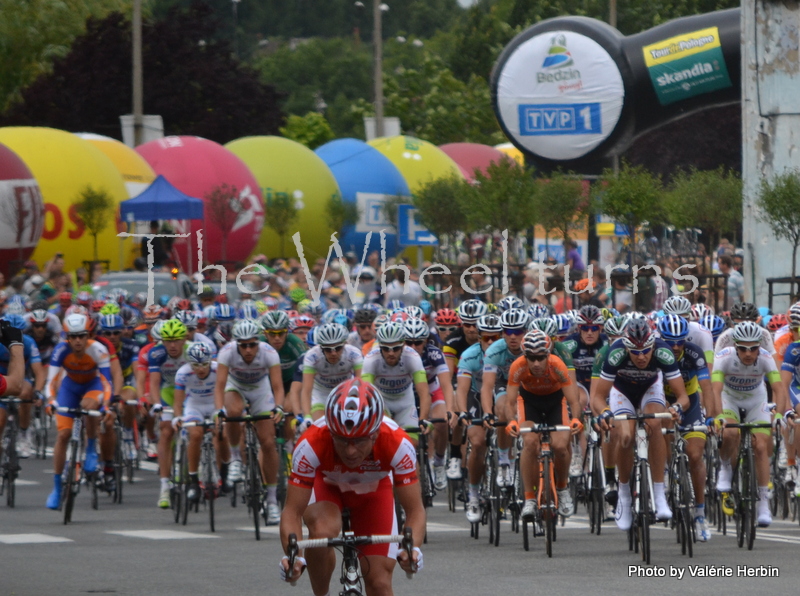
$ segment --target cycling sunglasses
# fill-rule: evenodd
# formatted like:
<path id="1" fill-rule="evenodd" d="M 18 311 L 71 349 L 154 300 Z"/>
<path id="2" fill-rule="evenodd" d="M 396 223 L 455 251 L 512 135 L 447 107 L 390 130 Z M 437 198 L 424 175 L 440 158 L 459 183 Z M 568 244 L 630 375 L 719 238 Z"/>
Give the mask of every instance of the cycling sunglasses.
<path id="1" fill-rule="evenodd" d="M 638 350 L 634 349 L 628 349 L 629 354 L 637 356 L 649 354 L 652 350 L 652 346 L 648 348 Z"/>
<path id="2" fill-rule="evenodd" d="M 437 326 L 440 332 L 452 332 L 456 331 L 459 327 L 455 326 Z"/>
<path id="3" fill-rule="evenodd" d="M 67 338 L 69 339 L 84 338 L 88 337 L 88 333 L 69 333 L 71 334 L 67 334 Z"/>
<path id="4" fill-rule="evenodd" d="M 503 332 L 505 335 L 514 336 L 518 336 L 522 335 L 527 331 L 524 329 L 504 329 Z"/>
<path id="5" fill-rule="evenodd" d="M 541 362 L 547 360 L 548 356 L 547 354 L 543 354 L 533 355 L 526 354 L 525 357 L 528 361 L 533 362 Z"/>
<path id="6" fill-rule="evenodd" d="M 357 328 L 363 330 L 370 329 L 372 328 L 372 324 L 359 324 L 358 323 Z"/>
<path id="7" fill-rule="evenodd" d="M 754 346 L 744 346 L 736 345 L 736 350 L 740 352 L 748 353 L 757 352 L 760 350 L 760 345 Z"/>
<path id="8" fill-rule="evenodd" d="M 47 328 L 47 323 L 33 323 L 32 326 L 34 328 Z"/>
<path id="9" fill-rule="evenodd" d="M 279 337 L 284 335 L 288 332 L 285 330 L 281 330 L 283 331 L 267 331 L 267 334 L 272 336 Z"/>
<path id="10" fill-rule="evenodd" d="M 331 347 L 321 347 L 321 349 L 323 353 L 337 353 L 342 351 L 344 347 L 344 346 L 340 345 L 339 346 Z"/>
<path id="11" fill-rule="evenodd" d="M 469 323 L 465 322 L 461 324 L 463 328 L 474 328 L 478 325 L 475 323 Z"/>
<path id="12" fill-rule="evenodd" d="M 400 345 L 398 346 L 380 346 L 380 350 L 385 353 L 394 352 L 398 352 L 402 350 L 404 346 Z"/>
<path id="13" fill-rule="evenodd" d="M 497 335 L 485 335 L 480 337 L 480 341 L 485 341 L 491 343 L 499 340 L 501 336 Z"/>
<path id="14" fill-rule="evenodd" d="M 101 333 L 105 336 L 118 336 L 122 334 L 122 331 L 118 330 L 105 330 Z"/>
<path id="15" fill-rule="evenodd" d="M 685 344 L 685 340 L 684 339 L 680 340 L 674 340 L 664 339 L 662 338 L 665 343 L 672 347 L 681 347 Z"/>
<path id="16" fill-rule="evenodd" d="M 593 332 L 597 332 L 601 330 L 601 326 L 599 325 L 582 325 L 579 327 L 580 331 Z"/>
<path id="17" fill-rule="evenodd" d="M 244 348 L 251 348 L 258 347 L 260 342 L 256 341 L 251 341 L 253 342 L 237 342 L 239 347 Z"/>
<path id="18" fill-rule="evenodd" d="M 420 346 L 425 344 L 427 340 L 406 340 L 406 345 L 411 346 Z"/>

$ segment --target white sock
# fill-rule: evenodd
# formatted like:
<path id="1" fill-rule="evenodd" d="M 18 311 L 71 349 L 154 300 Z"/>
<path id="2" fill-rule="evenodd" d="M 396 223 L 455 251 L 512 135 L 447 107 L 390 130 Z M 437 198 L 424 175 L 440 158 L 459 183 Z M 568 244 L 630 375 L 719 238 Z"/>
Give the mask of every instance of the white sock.
<path id="1" fill-rule="evenodd" d="M 267 485 L 267 502 L 273 504 L 277 504 L 277 485 Z"/>
<path id="2" fill-rule="evenodd" d="M 704 513 L 705 507 L 704 509 L 704 504 L 700 504 L 695 506 L 694 516 L 697 517 L 703 516 L 704 518 Z"/>
<path id="3" fill-rule="evenodd" d="M 498 463 L 501 465 L 510 465 L 509 458 L 509 449 L 502 449 L 498 448 Z"/>
<path id="4" fill-rule="evenodd" d="M 655 498 L 665 500 L 665 490 L 663 482 L 659 483 L 653 482 L 654 496 Z"/>
<path id="5" fill-rule="evenodd" d="M 239 445 L 235 447 L 233 446 L 230 447 L 231 459 L 233 461 L 241 461 L 241 453 Z"/>
<path id="6" fill-rule="evenodd" d="M 169 488 L 169 478 L 167 477 L 162 477 L 161 479 L 160 477 L 161 485 L 161 489 L 164 490 Z"/>
<path id="7" fill-rule="evenodd" d="M 769 498 L 769 491 L 768 486 L 759 486 L 758 488 L 758 492 L 760 501 L 764 502 L 768 502 Z"/>
<path id="8" fill-rule="evenodd" d="M 618 485 L 618 500 L 623 501 L 629 504 L 632 500 L 631 493 L 630 484 L 626 482 L 627 483 L 620 482 Z"/>

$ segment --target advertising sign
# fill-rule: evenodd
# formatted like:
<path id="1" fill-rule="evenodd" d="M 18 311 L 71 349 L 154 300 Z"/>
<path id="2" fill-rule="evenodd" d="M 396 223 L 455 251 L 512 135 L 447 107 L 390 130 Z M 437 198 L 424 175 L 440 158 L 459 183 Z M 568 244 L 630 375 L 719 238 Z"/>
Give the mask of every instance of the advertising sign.
<path id="1" fill-rule="evenodd" d="M 504 63 L 497 79 L 497 105 L 500 118 L 518 146 L 522 146 L 533 154 L 552 160 L 567 160 L 580 158 L 590 152 L 610 136 L 619 120 L 624 100 L 623 79 L 615 62 L 602 46 L 587 36 L 572 31 L 560 30 L 541 33 L 519 44 Z"/>
<path id="2" fill-rule="evenodd" d="M 723 56 L 718 28 L 710 27 L 660 41 L 643 47 L 644 59 L 657 96 L 662 106 L 698 95 L 729 87 L 732 85 Z"/>

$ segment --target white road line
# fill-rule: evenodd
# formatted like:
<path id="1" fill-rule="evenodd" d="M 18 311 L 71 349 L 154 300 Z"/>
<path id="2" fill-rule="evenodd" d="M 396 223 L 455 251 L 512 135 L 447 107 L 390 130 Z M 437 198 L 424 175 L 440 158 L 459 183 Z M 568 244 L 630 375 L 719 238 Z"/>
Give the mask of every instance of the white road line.
<path id="1" fill-rule="evenodd" d="M 130 531 L 108 531 L 105 533 L 116 535 L 153 540 L 176 540 L 189 539 L 212 538 L 217 538 L 219 537 L 211 534 L 203 534 L 171 530 L 132 530 Z"/>
<path id="2" fill-rule="evenodd" d="M 260 532 L 262 533 L 278 535 L 279 533 L 279 526 L 260 526 Z M 253 525 L 245 527 L 239 527 L 235 529 L 241 531 L 245 531 L 249 532 L 254 533 L 254 527 Z"/>
<path id="3" fill-rule="evenodd" d="M 12 534 L 0 535 L 0 543 L 7 544 L 28 544 L 51 543 L 56 543 L 73 542 L 72 540 L 64 537 L 35 533 L 30 534 Z"/>
<path id="4" fill-rule="evenodd" d="M 141 470 L 143 470 L 155 472 L 159 472 L 159 467 L 158 462 L 141 461 L 139 465 Z"/>
<path id="5" fill-rule="evenodd" d="M 17 486 L 31 486 L 38 485 L 41 483 L 37 481 L 36 481 L 20 479 L 16 479 L 15 484 Z"/>

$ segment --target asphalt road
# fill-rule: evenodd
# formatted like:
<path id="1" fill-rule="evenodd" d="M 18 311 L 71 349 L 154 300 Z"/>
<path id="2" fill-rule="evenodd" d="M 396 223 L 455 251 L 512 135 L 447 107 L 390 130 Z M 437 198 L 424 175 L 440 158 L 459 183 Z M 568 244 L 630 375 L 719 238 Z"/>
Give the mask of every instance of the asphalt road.
<path id="1" fill-rule="evenodd" d="M 306 577 L 294 588 L 280 582 L 277 571 L 280 554 L 276 528 L 268 528 L 257 543 L 244 507 L 232 508 L 226 500 L 217 509 L 217 532 L 210 533 L 206 512 L 191 515 L 186 526 L 175 525 L 171 512 L 156 508 L 158 485 L 154 464 L 138 472 L 135 484 L 125 486 L 124 504 L 115 505 L 109 497 L 101 497 L 99 511 L 92 510 L 85 486 L 78 496 L 71 525 L 64 526 L 61 513 L 48 510 L 43 505 L 52 486 L 51 461 L 24 460 L 17 492 L 17 507 L 12 510 L 0 499 L 0 596 L 105 593 L 132 595 L 273 595 L 311 594 Z M 753 552 L 737 548 L 734 537 L 715 534 L 711 542 L 696 545 L 694 559 L 682 557 L 673 532 L 658 528 L 652 532 L 652 567 L 642 567 L 640 557 L 628 550 L 626 536 L 613 525 L 605 525 L 601 536 L 590 535 L 586 516 L 574 516 L 559 532 L 552 560 L 546 557 L 543 538 L 534 539 L 530 552 L 523 551 L 521 535 L 513 534 L 507 524 L 502 527 L 500 547 L 489 546 L 485 527 L 478 541 L 471 539 L 463 512 L 449 513 L 443 498 L 429 511 L 429 543 L 424 547 L 425 569 L 410 582 L 398 569 L 394 582 L 396 594 L 464 595 L 479 594 L 512 596 L 546 592 L 554 596 L 571 595 L 583 591 L 596 595 L 650 592 L 660 595 L 679 590 L 681 594 L 743 594 L 765 589 L 775 593 L 795 593 L 800 577 L 797 560 L 800 549 L 800 524 L 778 521 L 766 530 L 759 530 Z M 766 566 L 777 571 L 778 577 L 756 578 L 739 576 L 740 571 Z M 691 572 L 708 566 L 732 573 L 732 577 L 691 577 Z M 642 573 L 663 573 L 665 577 L 635 577 Z"/>

